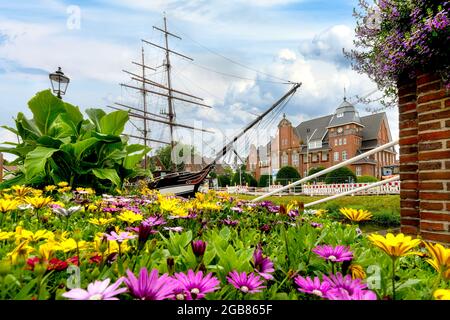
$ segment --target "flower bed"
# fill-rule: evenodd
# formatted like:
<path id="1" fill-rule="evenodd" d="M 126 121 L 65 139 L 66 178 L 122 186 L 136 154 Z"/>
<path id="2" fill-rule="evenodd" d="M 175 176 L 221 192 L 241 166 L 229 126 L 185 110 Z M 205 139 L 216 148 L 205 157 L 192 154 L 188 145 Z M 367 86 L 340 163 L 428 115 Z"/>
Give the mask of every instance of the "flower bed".
<path id="1" fill-rule="evenodd" d="M 2 191 L 0 202 L 0 293 L 2 299 L 197 299 L 336 299 L 340 300 L 383 299 L 449 299 L 450 249 L 400 235 L 378 235 L 364 236 L 358 228 L 358 222 L 372 218 L 365 210 L 341 209 L 345 223 L 331 220 L 324 210 L 301 210 L 301 204 L 295 202 L 279 206 L 269 202 L 256 203 L 235 199 L 224 193 L 197 194 L 196 198 L 188 200 L 171 196 L 162 196 L 147 189 L 132 192 L 125 196 L 95 195 L 93 190 L 80 188 L 73 191 L 65 182 L 57 186 L 48 186 L 42 190 L 19 186 Z"/>

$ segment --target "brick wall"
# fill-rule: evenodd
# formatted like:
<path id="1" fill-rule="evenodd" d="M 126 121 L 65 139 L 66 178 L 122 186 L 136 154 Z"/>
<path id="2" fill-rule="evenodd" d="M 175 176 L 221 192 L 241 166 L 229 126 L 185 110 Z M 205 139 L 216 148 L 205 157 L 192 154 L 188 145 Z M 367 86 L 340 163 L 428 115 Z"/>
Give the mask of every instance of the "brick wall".
<path id="1" fill-rule="evenodd" d="M 424 239 L 441 242 L 450 243 L 450 92 L 444 88 L 441 80 L 436 76 L 428 74 L 421 74 L 415 81 L 407 80 L 400 80 L 398 84 L 399 93 L 400 161 L 401 195 L 401 231 L 410 234 L 420 234 Z"/>

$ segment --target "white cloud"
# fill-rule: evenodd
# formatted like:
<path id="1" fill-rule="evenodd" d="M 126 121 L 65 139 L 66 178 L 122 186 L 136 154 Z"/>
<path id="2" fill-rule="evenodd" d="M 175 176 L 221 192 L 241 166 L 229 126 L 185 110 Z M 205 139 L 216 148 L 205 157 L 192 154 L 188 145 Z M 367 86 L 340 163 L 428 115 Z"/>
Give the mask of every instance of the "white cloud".
<path id="1" fill-rule="evenodd" d="M 293 51 L 289 49 L 283 49 L 279 51 L 278 56 L 279 59 L 289 61 L 295 61 L 297 58 L 296 53 Z"/>

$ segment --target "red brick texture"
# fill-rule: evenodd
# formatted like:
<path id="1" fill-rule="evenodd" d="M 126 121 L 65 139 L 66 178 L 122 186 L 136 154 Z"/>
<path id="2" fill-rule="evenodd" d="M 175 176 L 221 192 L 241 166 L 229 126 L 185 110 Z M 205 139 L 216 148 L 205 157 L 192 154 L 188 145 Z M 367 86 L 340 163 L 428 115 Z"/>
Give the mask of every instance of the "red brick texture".
<path id="1" fill-rule="evenodd" d="M 437 76 L 428 74 L 421 74 L 414 80 L 402 80 L 398 82 L 399 101 L 400 153 L 401 203 L 401 231 L 410 234 L 421 235 L 423 239 L 437 242 L 450 243 L 450 121 L 450 92 L 443 87 L 442 82 Z"/>

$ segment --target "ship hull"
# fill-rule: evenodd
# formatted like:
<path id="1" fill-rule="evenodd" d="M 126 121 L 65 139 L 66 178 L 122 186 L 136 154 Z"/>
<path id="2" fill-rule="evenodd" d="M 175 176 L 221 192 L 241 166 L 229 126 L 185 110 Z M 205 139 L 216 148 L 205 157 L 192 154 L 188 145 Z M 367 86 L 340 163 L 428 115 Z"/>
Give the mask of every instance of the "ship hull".
<path id="1" fill-rule="evenodd" d="M 196 172 L 182 172 L 172 173 L 156 179 L 148 184 L 149 189 L 156 189 L 162 194 L 173 194 L 178 196 L 187 197 L 193 197 L 212 169 L 214 165 L 210 164 L 204 168 L 200 171 Z"/>

